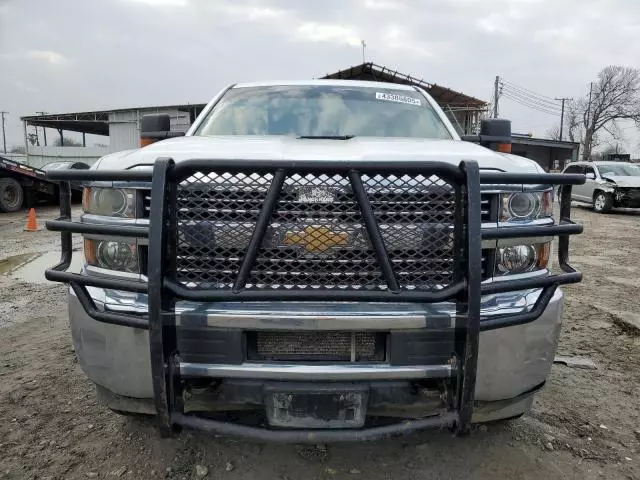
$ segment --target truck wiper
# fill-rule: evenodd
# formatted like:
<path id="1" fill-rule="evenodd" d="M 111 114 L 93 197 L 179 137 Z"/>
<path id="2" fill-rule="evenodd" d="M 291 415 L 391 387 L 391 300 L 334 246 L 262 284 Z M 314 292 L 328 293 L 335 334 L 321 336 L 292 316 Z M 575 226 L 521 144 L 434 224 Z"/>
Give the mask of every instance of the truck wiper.
<path id="1" fill-rule="evenodd" d="M 351 139 L 355 137 L 355 135 L 344 135 L 340 136 L 324 135 L 314 136 L 310 135 L 306 135 L 304 136 L 300 136 L 296 138 L 301 139 L 319 139 L 340 140 L 347 140 Z"/>

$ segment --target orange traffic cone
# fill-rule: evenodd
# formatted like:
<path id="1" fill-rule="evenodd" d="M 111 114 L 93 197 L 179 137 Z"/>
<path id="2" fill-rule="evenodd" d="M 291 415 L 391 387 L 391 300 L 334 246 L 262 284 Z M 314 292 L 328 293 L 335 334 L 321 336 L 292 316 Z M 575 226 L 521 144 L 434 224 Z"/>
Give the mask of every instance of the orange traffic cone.
<path id="1" fill-rule="evenodd" d="M 36 217 L 36 213 L 34 208 L 30 208 L 28 216 L 27 223 L 25 230 L 26 231 L 34 232 L 39 230 L 38 227 Z"/>

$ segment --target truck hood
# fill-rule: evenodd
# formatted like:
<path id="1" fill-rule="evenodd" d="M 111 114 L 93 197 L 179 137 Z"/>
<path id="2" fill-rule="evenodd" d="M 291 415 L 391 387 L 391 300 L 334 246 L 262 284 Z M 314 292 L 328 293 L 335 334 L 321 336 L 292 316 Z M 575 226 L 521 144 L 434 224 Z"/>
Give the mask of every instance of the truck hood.
<path id="1" fill-rule="evenodd" d="M 517 172 L 541 172 L 540 167 L 534 161 L 513 155 L 498 153 L 473 143 L 457 140 L 449 140 L 365 137 L 346 140 L 300 139 L 293 137 L 269 136 L 186 136 L 164 140 L 140 149 L 117 152 L 101 158 L 93 167 L 103 170 L 113 170 L 126 169 L 139 165 L 152 165 L 158 157 L 170 157 L 177 162 L 195 158 L 284 160 L 307 161 L 332 160 L 359 161 L 384 161 L 395 160 L 403 162 L 418 161 L 441 161 L 457 165 L 462 159 L 477 160 L 481 169 L 492 169 Z"/>
<path id="2" fill-rule="evenodd" d="M 603 177 L 612 181 L 619 187 L 632 188 L 640 188 L 640 176 L 621 176 L 607 175 Z"/>

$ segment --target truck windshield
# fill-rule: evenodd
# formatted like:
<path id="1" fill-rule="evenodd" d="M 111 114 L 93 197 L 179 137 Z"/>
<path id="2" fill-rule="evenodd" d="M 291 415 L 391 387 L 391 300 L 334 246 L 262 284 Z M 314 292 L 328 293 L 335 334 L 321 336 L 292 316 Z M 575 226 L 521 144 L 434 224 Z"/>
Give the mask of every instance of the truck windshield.
<path id="1" fill-rule="evenodd" d="M 605 176 L 609 175 L 612 176 L 640 176 L 640 167 L 636 165 L 626 164 L 622 164 L 618 165 L 599 165 L 600 175 Z"/>
<path id="2" fill-rule="evenodd" d="M 451 135 L 436 112 L 423 96 L 416 91 L 371 87 L 331 86 L 315 86 L 268 86 L 235 88 L 228 91 L 208 115 L 195 134 L 200 135 L 285 135 L 300 137 L 312 137 L 349 138 L 353 136 L 400 137 L 451 139 Z"/>

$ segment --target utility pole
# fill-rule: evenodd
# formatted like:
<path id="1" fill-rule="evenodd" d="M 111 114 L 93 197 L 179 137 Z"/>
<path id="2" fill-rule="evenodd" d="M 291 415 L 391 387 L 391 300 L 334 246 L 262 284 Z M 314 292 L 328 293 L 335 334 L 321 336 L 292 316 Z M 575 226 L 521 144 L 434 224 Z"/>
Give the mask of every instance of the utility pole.
<path id="1" fill-rule="evenodd" d="M 493 118 L 497 118 L 498 116 L 498 107 L 499 93 L 500 77 L 496 75 L 494 86 L 494 97 L 493 114 Z"/>
<path id="2" fill-rule="evenodd" d="M 583 160 L 589 160 L 589 158 L 584 158 L 588 150 L 590 155 L 591 153 L 592 135 L 590 131 L 591 112 L 592 98 L 593 86 L 593 82 L 590 82 L 590 90 L 588 103 L 587 118 L 587 123 L 585 129 L 584 146 L 585 148 L 583 154 Z M 586 139 L 590 140 L 589 141 L 589 147 L 587 147 Z"/>
<path id="3" fill-rule="evenodd" d="M 364 65 L 365 61 L 365 52 L 366 44 L 364 40 L 361 40 L 362 50 L 362 62 Z"/>
<path id="4" fill-rule="evenodd" d="M 572 98 L 568 98 L 565 97 L 561 98 L 556 98 L 554 99 L 562 102 L 561 111 L 560 129 L 559 136 L 559 140 L 562 141 L 563 137 L 563 129 L 564 117 L 565 105 L 565 101 L 570 101 L 574 99 Z"/>
<path id="5" fill-rule="evenodd" d="M 46 128 L 43 125 L 42 130 L 43 128 L 44 145 L 47 146 Z M 49 112 L 36 112 L 37 115 L 44 115 L 48 113 Z"/>
<path id="6" fill-rule="evenodd" d="M 3 150 L 6 155 L 7 152 L 6 144 L 5 127 L 5 114 L 6 114 L 10 113 L 5 111 L 0 111 L 1 120 L 2 126 L 3 146 Z"/>

